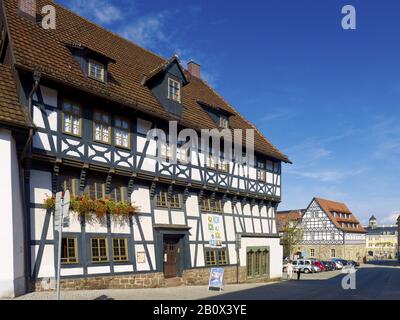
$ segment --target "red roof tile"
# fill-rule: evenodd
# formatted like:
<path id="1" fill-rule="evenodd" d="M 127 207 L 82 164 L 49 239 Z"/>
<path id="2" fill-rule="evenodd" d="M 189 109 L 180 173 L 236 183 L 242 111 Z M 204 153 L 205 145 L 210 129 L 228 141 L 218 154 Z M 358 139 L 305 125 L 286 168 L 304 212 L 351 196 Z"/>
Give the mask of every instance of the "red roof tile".
<path id="1" fill-rule="evenodd" d="M 28 116 L 24 111 L 19 102 L 17 94 L 16 87 L 10 67 L 5 65 L 0 65 L 0 122 L 4 124 L 21 127 L 25 127 L 32 126 Z"/>
<path id="2" fill-rule="evenodd" d="M 90 92 L 109 100 L 131 107 L 167 120 L 171 119 L 171 115 L 165 110 L 147 87 L 142 84 L 143 77 L 151 75 L 161 66 L 165 64 L 167 60 L 87 20 L 51 1 L 38 0 L 38 9 L 47 3 L 56 6 L 57 18 L 57 28 L 53 30 L 45 30 L 38 25 L 24 18 L 17 14 L 17 0 L 4 0 L 5 8 L 16 67 L 31 70 L 37 69 L 42 72 L 42 76 L 85 91 Z M 199 99 L 210 105 L 224 109 L 234 114 L 230 120 L 230 127 L 240 129 L 255 128 L 255 147 L 256 151 L 286 162 L 290 162 L 288 158 L 282 153 L 247 120 L 242 116 L 203 80 L 192 77 L 186 72 L 185 73 L 190 83 L 182 89 L 183 112 L 180 121 L 181 125 L 199 130 L 203 128 L 209 129 L 218 127 L 198 103 Z M 74 59 L 66 45 L 70 43 L 78 43 L 116 61 L 109 64 L 109 71 L 115 81 L 104 84 L 92 79 L 85 77 L 79 65 Z"/>
<path id="3" fill-rule="evenodd" d="M 319 198 L 315 198 L 315 199 L 322 209 L 328 216 L 333 223 L 334 223 L 336 227 L 346 232 L 365 233 L 367 232 L 362 226 L 356 217 L 348 208 L 344 203 L 337 202 L 329 200 Z M 355 224 L 359 228 L 354 228 L 342 227 L 342 223 L 350 223 Z M 336 215 L 335 217 L 333 214 L 334 212 L 339 213 L 344 213 L 346 216 L 346 218 L 340 218 Z"/>

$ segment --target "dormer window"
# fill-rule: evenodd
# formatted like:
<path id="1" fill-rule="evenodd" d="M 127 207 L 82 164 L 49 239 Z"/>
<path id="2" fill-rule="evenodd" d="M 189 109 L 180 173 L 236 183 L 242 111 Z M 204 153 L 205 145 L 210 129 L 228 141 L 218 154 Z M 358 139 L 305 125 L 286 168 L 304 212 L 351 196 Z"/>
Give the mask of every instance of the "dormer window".
<path id="1" fill-rule="evenodd" d="M 168 78 L 168 98 L 176 102 L 181 103 L 181 83 L 171 78 Z"/>
<path id="2" fill-rule="evenodd" d="M 228 123 L 229 125 L 228 118 L 226 116 L 222 115 L 221 114 L 219 118 L 220 120 L 220 127 L 226 129 L 228 128 Z"/>
<path id="3" fill-rule="evenodd" d="M 89 77 L 99 81 L 104 82 L 105 80 L 104 73 L 105 75 L 105 69 L 104 64 L 98 62 L 94 60 L 89 60 L 88 65 L 88 75 Z"/>

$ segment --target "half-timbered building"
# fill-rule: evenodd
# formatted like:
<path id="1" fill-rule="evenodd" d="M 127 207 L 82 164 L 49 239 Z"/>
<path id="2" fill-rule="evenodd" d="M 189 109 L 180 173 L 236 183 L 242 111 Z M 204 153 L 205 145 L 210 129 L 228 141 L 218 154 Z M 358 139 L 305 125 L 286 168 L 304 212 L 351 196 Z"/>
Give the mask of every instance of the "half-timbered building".
<path id="1" fill-rule="evenodd" d="M 203 284 L 208 282 L 210 266 L 225 266 L 225 282 L 262 281 L 281 277 L 282 254 L 276 222 L 275 213 L 281 198 L 281 163 L 290 161 L 212 88 L 201 79 L 200 66 L 191 61 L 185 69 L 176 57 L 165 59 L 96 25 L 51 1 L 5 0 L 0 5 L 0 65 L 1 178 L 2 194 L 0 259 L 2 264 L 1 291 L 17 294 L 29 289 L 44 290 L 54 288 L 58 252 L 54 226 L 54 212 L 44 201 L 59 191 L 69 190 L 73 198 L 86 197 L 134 204 L 138 211 L 122 225 L 106 214 L 104 220 L 92 222 L 72 212 L 63 221 L 63 233 L 61 257 L 62 288 L 126 288 L 163 286 L 169 278 L 184 284 Z M 219 159 L 209 155 L 209 150 L 184 151 L 166 146 L 158 151 L 156 140 L 146 137 L 150 129 L 157 128 L 168 131 L 170 121 L 176 121 L 179 129 L 254 129 L 255 166 L 234 162 L 222 154 Z M 40 8 L 48 3 L 56 8 L 56 29 L 44 30 L 40 23 Z M 221 225 L 214 244 L 210 222 Z M 161 163 L 155 158 L 160 152 L 167 157 Z M 178 158 L 176 163 L 169 161 L 172 156 Z"/>
<path id="2" fill-rule="evenodd" d="M 309 258 L 314 258 L 322 260 L 328 260 L 332 258 L 340 258 L 362 262 L 366 255 L 366 231 L 355 216 L 344 203 L 318 198 L 314 198 L 306 209 L 302 211 L 300 227 L 302 231 L 301 235 L 302 239 L 293 255 Z M 278 215 L 287 215 L 287 212 L 278 213 Z"/>

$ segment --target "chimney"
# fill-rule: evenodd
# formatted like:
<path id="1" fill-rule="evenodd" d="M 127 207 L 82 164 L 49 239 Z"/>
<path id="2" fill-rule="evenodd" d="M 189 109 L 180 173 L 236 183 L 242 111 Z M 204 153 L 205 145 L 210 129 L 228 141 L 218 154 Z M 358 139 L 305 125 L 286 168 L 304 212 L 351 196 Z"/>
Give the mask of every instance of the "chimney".
<path id="1" fill-rule="evenodd" d="M 18 7 L 19 13 L 26 17 L 27 18 L 36 21 L 36 0 L 18 0 Z"/>
<path id="2" fill-rule="evenodd" d="M 187 65 L 189 73 L 193 76 L 199 78 L 200 78 L 200 65 L 197 63 L 191 60 L 190 60 Z"/>

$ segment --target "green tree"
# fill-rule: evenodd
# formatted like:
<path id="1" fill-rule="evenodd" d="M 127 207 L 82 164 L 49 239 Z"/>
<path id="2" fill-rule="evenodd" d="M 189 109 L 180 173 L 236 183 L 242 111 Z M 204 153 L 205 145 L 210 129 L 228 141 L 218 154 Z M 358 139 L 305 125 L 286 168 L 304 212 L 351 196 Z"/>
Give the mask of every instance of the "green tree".
<path id="1" fill-rule="evenodd" d="M 285 249 L 290 259 L 295 247 L 301 243 L 303 239 L 303 231 L 301 225 L 301 219 L 293 217 L 294 216 L 289 213 L 283 222 L 282 220 L 282 233 L 281 242 Z"/>

